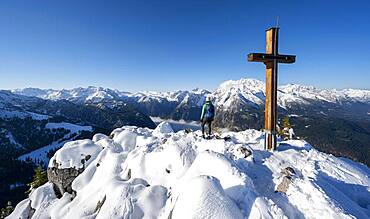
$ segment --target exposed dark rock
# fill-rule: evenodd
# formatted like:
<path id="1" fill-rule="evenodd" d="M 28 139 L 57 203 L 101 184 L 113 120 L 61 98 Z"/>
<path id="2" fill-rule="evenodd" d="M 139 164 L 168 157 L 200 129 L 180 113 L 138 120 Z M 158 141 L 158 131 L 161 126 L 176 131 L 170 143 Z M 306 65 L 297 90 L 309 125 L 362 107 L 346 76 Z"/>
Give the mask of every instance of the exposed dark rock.
<path id="1" fill-rule="evenodd" d="M 27 219 L 31 219 L 34 213 L 35 213 L 35 209 L 34 209 L 31 207 L 30 206 L 29 214 L 27 218 Z"/>
<path id="2" fill-rule="evenodd" d="M 53 182 L 53 187 L 56 195 L 59 198 L 66 192 L 73 194 L 75 193 L 72 189 L 71 185 L 73 181 L 78 175 L 82 173 L 84 169 L 83 168 L 79 169 L 71 168 L 60 169 L 56 167 L 58 163 L 54 162 L 54 167 L 49 167 L 47 170 L 48 179 L 52 184 Z"/>
<path id="3" fill-rule="evenodd" d="M 280 172 L 283 174 L 283 175 L 292 177 L 293 176 L 296 174 L 295 170 L 291 167 L 287 167 L 285 168 Z"/>
<path id="4" fill-rule="evenodd" d="M 34 214 L 36 210 L 35 209 L 31 207 L 31 200 L 29 200 L 28 205 L 26 211 L 28 211 L 28 214 L 26 219 L 31 219 Z"/>
<path id="5" fill-rule="evenodd" d="M 105 195 L 102 200 L 103 201 L 98 201 L 97 205 L 94 211 L 94 213 L 99 212 L 101 208 L 105 202 L 106 198 L 106 195 Z"/>
<path id="6" fill-rule="evenodd" d="M 282 180 L 278 186 L 277 187 L 276 192 L 286 193 L 288 189 L 290 184 L 291 184 L 296 173 L 292 167 L 287 167 L 281 170 L 282 177 Z"/>
<path id="7" fill-rule="evenodd" d="M 91 157 L 91 155 L 87 155 L 85 158 L 85 161 L 88 161 Z"/>
<path id="8" fill-rule="evenodd" d="M 249 157 L 252 153 L 252 151 L 246 148 L 242 147 L 241 147 L 236 150 L 240 151 L 244 156 L 244 158 L 245 158 Z"/>
<path id="9" fill-rule="evenodd" d="M 131 169 L 126 169 L 124 172 L 123 176 L 122 177 L 123 180 L 127 180 L 131 179 Z"/>
<path id="10" fill-rule="evenodd" d="M 162 140 L 161 144 L 165 144 L 167 141 L 167 139 L 166 138 Z"/>

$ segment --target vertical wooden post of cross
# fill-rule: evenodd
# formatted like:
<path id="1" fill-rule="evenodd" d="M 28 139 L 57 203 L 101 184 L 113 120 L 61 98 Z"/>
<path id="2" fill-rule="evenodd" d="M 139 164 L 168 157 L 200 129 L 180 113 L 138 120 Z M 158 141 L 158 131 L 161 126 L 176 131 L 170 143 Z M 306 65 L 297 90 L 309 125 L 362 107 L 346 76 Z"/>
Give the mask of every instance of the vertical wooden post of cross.
<path id="1" fill-rule="evenodd" d="M 277 113 L 277 99 L 278 63 L 286 63 L 290 64 L 295 62 L 295 55 L 280 55 L 278 52 L 278 34 L 279 28 L 275 27 L 266 30 L 266 53 L 252 53 L 248 54 L 248 61 L 253 62 L 263 62 L 266 66 L 266 90 L 265 113 L 265 149 L 272 150 L 276 149 L 277 143 L 276 135 Z"/>
<path id="2" fill-rule="evenodd" d="M 269 150 L 274 150 L 276 147 L 276 133 L 277 111 L 277 73 L 278 69 L 277 60 L 276 59 L 265 62 L 266 66 L 266 89 L 265 112 L 265 133 L 266 131 L 265 140 L 265 146 Z M 276 56 L 278 53 L 278 28 L 271 28 L 266 31 L 266 54 L 270 54 Z"/>

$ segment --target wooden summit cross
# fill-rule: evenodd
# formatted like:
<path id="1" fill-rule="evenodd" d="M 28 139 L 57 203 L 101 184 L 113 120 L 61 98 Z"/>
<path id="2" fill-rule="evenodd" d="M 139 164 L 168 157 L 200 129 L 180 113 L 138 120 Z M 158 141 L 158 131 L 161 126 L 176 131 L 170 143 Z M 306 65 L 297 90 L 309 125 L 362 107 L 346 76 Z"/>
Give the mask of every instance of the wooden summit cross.
<path id="1" fill-rule="evenodd" d="M 265 114 L 265 149 L 272 150 L 276 149 L 276 134 L 277 112 L 277 83 L 278 63 L 295 63 L 295 55 L 282 55 L 278 54 L 278 34 L 279 28 L 276 27 L 266 30 L 266 53 L 252 53 L 248 54 L 248 61 L 253 62 L 263 62 L 266 66 L 266 91 Z"/>

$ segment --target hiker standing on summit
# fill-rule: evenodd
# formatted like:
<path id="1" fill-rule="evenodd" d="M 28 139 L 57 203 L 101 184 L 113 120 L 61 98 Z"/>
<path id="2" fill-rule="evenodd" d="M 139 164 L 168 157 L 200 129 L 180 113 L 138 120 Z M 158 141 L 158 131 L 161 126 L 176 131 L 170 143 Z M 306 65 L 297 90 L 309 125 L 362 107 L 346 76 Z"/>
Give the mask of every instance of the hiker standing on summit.
<path id="1" fill-rule="evenodd" d="M 205 138 L 205 127 L 206 123 L 208 127 L 208 137 L 206 138 L 210 138 L 211 134 L 211 128 L 213 119 L 214 121 L 215 110 L 214 106 L 211 101 L 211 97 L 209 96 L 206 97 L 206 101 L 204 104 L 202 108 L 201 117 L 200 116 L 202 131 L 202 137 Z"/>

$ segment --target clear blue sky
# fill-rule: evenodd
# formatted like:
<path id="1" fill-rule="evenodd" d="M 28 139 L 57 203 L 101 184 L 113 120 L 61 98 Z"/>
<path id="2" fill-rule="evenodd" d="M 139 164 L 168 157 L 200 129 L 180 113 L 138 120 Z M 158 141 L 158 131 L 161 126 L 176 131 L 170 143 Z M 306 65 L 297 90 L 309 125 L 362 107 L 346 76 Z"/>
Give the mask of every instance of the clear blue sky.
<path id="1" fill-rule="evenodd" d="M 119 89 L 128 91 L 149 90 L 166 90 L 189 89 L 197 87 L 212 89 L 225 80 L 244 77 L 265 80 L 264 65 L 260 63 L 246 63 L 246 55 L 250 52 L 265 52 L 265 29 L 275 24 L 276 16 L 280 16 L 280 53 L 297 54 L 297 62 L 292 65 L 279 65 L 279 84 L 296 83 L 315 86 L 321 88 L 370 88 L 370 1 L 299 1 L 295 0 L 273 1 L 229 1 L 217 0 L 169 1 L 165 0 L 155 1 L 130 0 L 126 1 L 80 1 L 74 0 L 52 1 L 33 1 L 1 0 L 0 5 L 0 89 L 30 87 L 53 88 L 69 88 L 92 85 Z"/>

